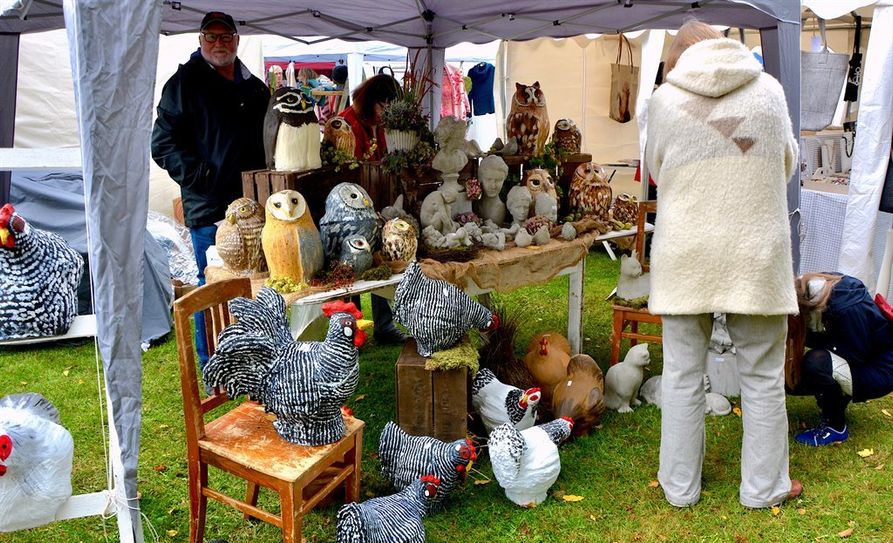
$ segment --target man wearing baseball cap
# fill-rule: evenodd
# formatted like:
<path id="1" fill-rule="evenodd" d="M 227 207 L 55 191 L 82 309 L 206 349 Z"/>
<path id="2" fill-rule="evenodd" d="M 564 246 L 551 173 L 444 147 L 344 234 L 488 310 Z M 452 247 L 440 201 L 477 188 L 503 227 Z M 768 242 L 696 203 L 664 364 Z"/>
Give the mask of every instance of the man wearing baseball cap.
<path id="1" fill-rule="evenodd" d="M 151 146 L 153 159 L 180 186 L 186 226 L 190 229 L 198 271 L 199 284 L 204 284 L 204 271 L 207 264 L 206 251 L 215 241 L 217 222 L 223 220 L 227 205 L 241 196 L 241 171 L 264 169 L 263 122 L 270 94 L 265 84 L 248 70 L 236 56 L 240 37 L 233 17 L 217 10 L 204 15 L 200 26 L 199 47 L 166 83 L 158 105 Z M 200 365 L 204 365 L 208 357 L 203 317 L 196 314 L 196 348 Z"/>

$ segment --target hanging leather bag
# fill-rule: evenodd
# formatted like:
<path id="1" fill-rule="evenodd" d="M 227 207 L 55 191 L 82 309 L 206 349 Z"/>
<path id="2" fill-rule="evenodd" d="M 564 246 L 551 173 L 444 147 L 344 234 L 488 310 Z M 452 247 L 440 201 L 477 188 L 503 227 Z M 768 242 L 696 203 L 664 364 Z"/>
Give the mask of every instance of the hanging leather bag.
<path id="1" fill-rule="evenodd" d="M 800 92 L 801 114 L 801 130 L 819 131 L 831 124 L 846 78 L 848 67 L 849 58 L 847 54 L 832 53 L 828 51 L 824 20 L 819 17 L 818 21 L 822 42 L 822 50 L 818 52 L 801 51 L 801 83 Z"/>
<path id="2" fill-rule="evenodd" d="M 618 52 L 616 62 L 611 65 L 611 85 L 609 114 L 612 119 L 621 123 L 625 123 L 631 120 L 635 114 L 635 105 L 639 82 L 639 68 L 633 65 L 632 51 L 630 42 L 623 34 L 619 34 Z M 628 63 L 621 63 L 622 51 L 625 43 L 628 54 Z"/>

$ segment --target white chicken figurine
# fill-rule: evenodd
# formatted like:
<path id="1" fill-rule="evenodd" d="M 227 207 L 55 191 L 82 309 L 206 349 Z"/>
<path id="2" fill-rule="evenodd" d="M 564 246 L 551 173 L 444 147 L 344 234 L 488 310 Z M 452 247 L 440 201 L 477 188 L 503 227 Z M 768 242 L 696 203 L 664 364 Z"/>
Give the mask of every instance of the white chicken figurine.
<path id="1" fill-rule="evenodd" d="M 60 425 L 59 413 L 52 404 L 41 395 L 34 393 L 8 395 L 0 400 L 0 532 L 7 532 L 37 527 L 53 521 L 59 508 L 72 495 L 71 478 L 73 451 L 73 440 L 69 431 Z"/>
<path id="2" fill-rule="evenodd" d="M 510 423 L 518 430 L 522 430 L 532 427 L 536 420 L 537 409 L 541 396 L 541 390 L 537 387 L 525 390 L 503 383 L 487 368 L 482 368 L 477 373 L 472 383 L 472 404 L 475 411 L 479 413 L 488 433 L 501 424 Z"/>
<path id="3" fill-rule="evenodd" d="M 546 499 L 548 490 L 558 478 L 561 467 L 558 445 L 570 437 L 573 426 L 572 419 L 565 417 L 521 431 L 506 423 L 497 427 L 492 431 L 488 440 L 489 454 L 494 475 L 503 488 L 508 499 L 523 507 L 531 507 L 540 504 Z"/>

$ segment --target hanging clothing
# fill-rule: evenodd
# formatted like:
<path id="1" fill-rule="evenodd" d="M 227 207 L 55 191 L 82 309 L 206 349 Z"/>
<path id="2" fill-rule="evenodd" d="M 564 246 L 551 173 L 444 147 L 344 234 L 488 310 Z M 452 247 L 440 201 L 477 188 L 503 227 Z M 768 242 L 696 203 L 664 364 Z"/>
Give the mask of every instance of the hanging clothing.
<path id="1" fill-rule="evenodd" d="M 444 65 L 441 89 L 442 93 L 441 112 L 441 118 L 448 116 L 452 116 L 463 120 L 470 116 L 471 112 L 471 106 L 465 90 L 463 76 L 461 71 L 449 64 Z"/>
<path id="2" fill-rule="evenodd" d="M 495 113 L 494 86 L 495 67 L 492 64 L 481 62 L 472 67 L 468 72 L 468 76 L 472 82 L 472 86 L 471 90 L 468 94 L 470 99 L 473 115 L 477 116 Z"/>

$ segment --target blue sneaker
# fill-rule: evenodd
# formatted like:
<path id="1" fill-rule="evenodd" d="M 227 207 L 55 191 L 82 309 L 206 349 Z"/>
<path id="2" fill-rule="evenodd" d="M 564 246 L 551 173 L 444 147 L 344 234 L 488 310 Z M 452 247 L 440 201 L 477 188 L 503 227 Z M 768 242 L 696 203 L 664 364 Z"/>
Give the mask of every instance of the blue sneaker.
<path id="1" fill-rule="evenodd" d="M 797 434 L 795 437 L 796 442 L 810 446 L 818 447 L 846 441 L 849 438 L 847 425 L 841 432 L 830 427 L 823 421 L 818 427 L 806 430 Z"/>

